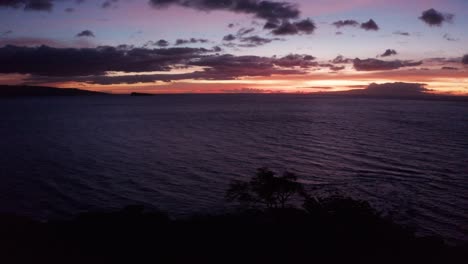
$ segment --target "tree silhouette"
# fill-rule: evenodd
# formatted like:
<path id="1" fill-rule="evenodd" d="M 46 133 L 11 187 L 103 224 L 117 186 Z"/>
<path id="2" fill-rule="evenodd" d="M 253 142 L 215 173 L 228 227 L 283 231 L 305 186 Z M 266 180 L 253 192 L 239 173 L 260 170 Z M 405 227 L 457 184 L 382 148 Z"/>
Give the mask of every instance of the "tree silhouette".
<path id="1" fill-rule="evenodd" d="M 230 202 L 236 201 L 247 207 L 258 205 L 262 205 L 269 209 L 274 208 L 285 208 L 289 200 L 295 195 L 299 195 L 303 194 L 303 185 L 297 181 L 297 176 L 293 173 L 285 171 L 282 176 L 274 176 L 277 174 L 266 167 L 257 169 L 256 175 L 249 182 L 241 181 L 232 181 L 226 194 L 226 199 Z"/>

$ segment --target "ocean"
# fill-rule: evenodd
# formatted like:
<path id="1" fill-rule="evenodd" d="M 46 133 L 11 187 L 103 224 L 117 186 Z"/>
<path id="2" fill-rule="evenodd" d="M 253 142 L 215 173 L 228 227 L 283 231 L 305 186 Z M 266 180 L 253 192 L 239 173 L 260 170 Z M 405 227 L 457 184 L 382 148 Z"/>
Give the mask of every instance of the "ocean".
<path id="1" fill-rule="evenodd" d="M 438 234 L 450 241 L 468 241 L 468 102 L 356 98 L 346 97 L 325 97 L 309 95 L 187 95 L 127 96 L 97 96 L 14 98 L 0 99 L 0 212 L 21 214 L 39 219 L 53 219 L 69 217 L 83 211 L 115 209 L 131 204 L 139 204 L 166 211 L 175 218 L 197 213 L 219 213 L 231 208 L 224 200 L 224 194 L 230 182 L 235 179 L 247 180 L 254 175 L 257 168 L 266 166 L 280 173 L 287 170 L 295 173 L 313 195 L 341 194 L 365 200 L 397 221 L 416 228 L 420 234 Z"/>

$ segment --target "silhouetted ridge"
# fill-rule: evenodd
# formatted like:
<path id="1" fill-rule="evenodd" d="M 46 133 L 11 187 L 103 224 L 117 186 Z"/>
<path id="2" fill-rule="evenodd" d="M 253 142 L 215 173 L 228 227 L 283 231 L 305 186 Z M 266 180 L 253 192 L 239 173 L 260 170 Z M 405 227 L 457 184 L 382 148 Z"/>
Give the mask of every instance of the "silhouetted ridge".
<path id="1" fill-rule="evenodd" d="M 61 96 L 96 95 L 107 95 L 107 93 L 77 89 L 75 88 L 59 88 L 39 86 L 20 86 L 0 85 L 0 97 L 8 97 L 31 96 Z"/>

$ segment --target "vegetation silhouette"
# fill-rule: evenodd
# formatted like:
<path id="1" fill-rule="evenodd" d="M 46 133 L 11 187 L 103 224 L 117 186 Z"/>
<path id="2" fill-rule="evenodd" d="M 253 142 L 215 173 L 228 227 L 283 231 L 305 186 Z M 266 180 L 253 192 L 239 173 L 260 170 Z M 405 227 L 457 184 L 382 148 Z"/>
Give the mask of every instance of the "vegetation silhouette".
<path id="1" fill-rule="evenodd" d="M 157 211 L 146 211 L 143 206 L 129 206 L 119 211 L 85 212 L 70 220 L 39 222 L 23 217 L 7 215 L 0 216 L 0 260 L 5 263 L 148 263 L 310 263 L 467 263 L 467 245 L 448 246 L 438 237 L 418 237 L 409 229 L 397 224 L 381 215 L 366 202 L 342 196 L 315 197 L 306 193 L 294 174 L 288 173 L 278 176 L 268 168 L 261 168 L 249 182 L 232 182 L 225 196 L 230 201 L 239 203 L 244 206 L 239 210 L 216 215 L 197 215 L 186 218 L 172 219 L 165 213 Z M 292 197 L 302 198 L 302 207 L 294 206 Z"/>
<path id="2" fill-rule="evenodd" d="M 226 193 L 226 199 L 230 202 L 236 201 L 246 207 L 262 205 L 269 209 L 286 208 L 288 201 L 295 195 L 304 195 L 304 188 L 302 184 L 297 181 L 297 176 L 293 173 L 285 171 L 282 176 L 276 176 L 276 173 L 267 168 L 263 167 L 258 169 L 256 175 L 249 182 L 239 181 L 233 181 L 230 185 Z"/>

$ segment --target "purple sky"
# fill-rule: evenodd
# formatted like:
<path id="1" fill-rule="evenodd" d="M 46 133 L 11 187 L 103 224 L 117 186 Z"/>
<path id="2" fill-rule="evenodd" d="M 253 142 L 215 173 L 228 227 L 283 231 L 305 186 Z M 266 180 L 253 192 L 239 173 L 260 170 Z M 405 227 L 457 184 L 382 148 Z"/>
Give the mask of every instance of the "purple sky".
<path id="1" fill-rule="evenodd" d="M 131 91 L 160 92 L 308 92 L 343 90 L 355 87 L 363 87 L 371 83 L 401 82 L 422 83 L 433 92 L 468 94 L 468 53 L 468 0 L 392 0 L 350 0 L 346 1 L 330 0 L 275 1 L 239 0 L 218 1 L 214 0 L 120 0 L 116 1 L 64 0 L 7 0 L 0 3 L 0 84 L 27 84 L 82 88 L 120 93 Z"/>

